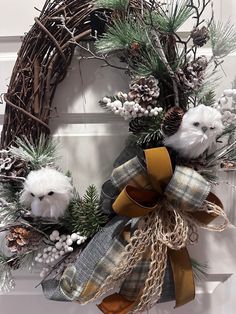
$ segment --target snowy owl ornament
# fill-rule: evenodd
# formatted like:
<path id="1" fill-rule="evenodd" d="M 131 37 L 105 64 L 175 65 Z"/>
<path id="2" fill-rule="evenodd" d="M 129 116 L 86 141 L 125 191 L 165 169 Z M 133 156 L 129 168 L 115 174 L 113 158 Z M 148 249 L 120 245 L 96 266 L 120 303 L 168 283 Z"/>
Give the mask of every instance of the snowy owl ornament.
<path id="1" fill-rule="evenodd" d="M 64 214 L 65 211 L 69 204 L 71 198 L 72 188 L 69 178 L 60 172 L 54 169 L 50 168 L 41 168 L 43 169 L 32 171 L 30 172 L 26 179 L 22 193 L 20 198 L 20 202 L 30 208 L 34 216 L 43 217 L 54 218 L 56 219 Z"/>
<path id="2" fill-rule="evenodd" d="M 211 148 L 216 142 L 217 136 L 221 134 L 223 130 L 222 117 L 221 113 L 217 109 L 201 104 L 197 106 L 188 110 L 184 115 L 181 123 L 179 128 L 176 133 L 170 136 L 166 136 L 164 142 L 166 146 L 171 148 L 178 152 L 182 157 L 190 159 L 194 159 L 202 155 L 206 150 Z"/>

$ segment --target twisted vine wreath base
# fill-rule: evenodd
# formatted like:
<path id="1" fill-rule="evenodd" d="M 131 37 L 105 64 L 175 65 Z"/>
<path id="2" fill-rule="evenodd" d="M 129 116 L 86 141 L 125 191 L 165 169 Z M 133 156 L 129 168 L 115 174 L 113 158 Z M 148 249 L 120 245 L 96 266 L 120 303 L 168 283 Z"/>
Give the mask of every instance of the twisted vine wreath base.
<path id="1" fill-rule="evenodd" d="M 47 0 L 42 10 L 39 18 L 35 18 L 35 24 L 29 32 L 24 38 L 11 78 L 8 90 L 4 97 L 6 104 L 6 108 L 3 129 L 1 137 L 1 144 L 2 148 L 6 148 L 18 137 L 24 135 L 31 137 L 35 140 L 39 139 L 41 134 L 49 135 L 50 131 L 48 126 L 53 108 L 52 103 L 58 85 L 65 77 L 73 56 L 76 44 L 83 40 L 88 39 L 91 32 L 91 13 L 96 9 L 91 0 L 60 0 L 53 1 Z M 136 10 L 141 10 L 143 5 L 148 5 L 148 1 L 136 0 L 130 1 L 129 6 Z M 143 310 L 150 302 L 149 295 L 154 296 L 156 291 L 155 289 L 143 299 L 139 309 Z M 160 295 L 163 282 L 163 276 L 160 284 L 159 295 Z M 159 260 L 153 255 L 154 261 Z M 160 252 L 156 249 L 157 257 Z M 153 241 L 153 249 L 156 242 L 157 241 Z M 163 265 L 162 276 L 164 273 L 164 267 Z M 156 271 L 155 266 L 152 271 Z M 113 281 L 112 276 L 109 280 Z"/>
<path id="2" fill-rule="evenodd" d="M 48 125 L 53 110 L 52 105 L 53 99 L 58 85 L 65 77 L 73 56 L 76 44 L 84 40 L 94 40 L 91 36 L 91 12 L 97 11 L 92 0 L 47 0 L 42 9 L 39 18 L 35 18 L 35 23 L 31 29 L 26 35 L 23 40 L 12 74 L 7 92 L 4 96 L 6 104 L 3 129 L 1 136 L 1 144 L 2 148 L 8 147 L 16 137 L 24 135 L 30 136 L 37 140 L 42 133 L 48 135 L 50 132 Z M 129 3 L 129 8 L 139 11 L 147 4 L 140 0 L 131 0 Z"/>
<path id="3" fill-rule="evenodd" d="M 70 64 L 74 53 L 75 44 L 71 42 L 71 35 L 65 29 L 61 27 L 61 17 L 63 16 L 66 21 L 67 27 L 74 30 L 74 39 L 78 42 L 87 38 L 91 34 L 90 15 L 93 9 L 92 1 L 88 0 L 70 1 L 53 1 L 47 0 L 42 10 L 39 18 L 35 18 L 35 23 L 31 29 L 24 38 L 12 74 L 9 86 L 4 98 L 6 105 L 3 128 L 1 136 L 1 144 L 2 148 L 8 147 L 16 137 L 24 135 L 30 136 L 37 140 L 42 133 L 47 135 L 51 132 L 48 126 L 52 110 L 52 102 L 58 84 L 65 78 L 69 64 Z"/>

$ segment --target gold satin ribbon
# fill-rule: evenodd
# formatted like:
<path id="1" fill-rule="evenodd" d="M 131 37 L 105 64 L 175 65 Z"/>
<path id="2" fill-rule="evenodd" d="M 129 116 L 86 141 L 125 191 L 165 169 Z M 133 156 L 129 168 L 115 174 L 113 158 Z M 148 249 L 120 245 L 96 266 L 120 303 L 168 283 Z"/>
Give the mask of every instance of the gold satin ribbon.
<path id="1" fill-rule="evenodd" d="M 171 162 L 168 151 L 165 147 L 159 147 L 161 148 L 156 148 L 145 150 L 145 154 L 147 167 L 148 178 L 153 190 L 146 190 L 128 185 L 124 188 L 116 199 L 112 206 L 114 211 L 118 214 L 122 216 L 135 217 L 140 217 L 145 215 L 156 208 L 157 204 L 160 200 L 163 194 L 165 187 L 168 183 L 173 174 Z M 146 186 L 147 178 L 143 178 L 144 185 Z"/>
<path id="2" fill-rule="evenodd" d="M 128 185 L 123 189 L 113 204 L 113 208 L 116 213 L 123 216 L 134 217 L 140 217 L 146 215 L 157 207 L 157 204 L 161 201 L 165 189 L 173 174 L 171 162 L 169 154 L 165 147 L 164 147 L 145 150 L 145 155 L 148 175 L 142 180 L 146 183 L 148 179 L 153 190 L 146 190 Z M 175 288 L 176 307 L 183 305 L 194 299 L 195 295 L 195 287 L 191 261 L 187 249 L 184 248 L 180 250 L 174 250 L 168 249 L 168 254 L 172 269 Z M 106 314 L 127 314 L 137 302 L 130 301 L 116 293 L 104 299 L 98 307 Z M 207 224 L 213 220 L 215 216 L 202 211 L 196 211 L 190 214 L 201 223 Z M 208 200 L 222 207 L 223 206 L 219 199 L 213 194 L 210 192 Z"/>
<path id="3" fill-rule="evenodd" d="M 127 300 L 126 298 L 121 295 L 117 293 L 115 293 L 107 297 L 103 300 L 101 304 L 97 305 L 98 308 L 105 314 L 125 314 L 129 313 L 130 309 L 131 311 L 134 305 L 134 302 L 132 301 Z"/>

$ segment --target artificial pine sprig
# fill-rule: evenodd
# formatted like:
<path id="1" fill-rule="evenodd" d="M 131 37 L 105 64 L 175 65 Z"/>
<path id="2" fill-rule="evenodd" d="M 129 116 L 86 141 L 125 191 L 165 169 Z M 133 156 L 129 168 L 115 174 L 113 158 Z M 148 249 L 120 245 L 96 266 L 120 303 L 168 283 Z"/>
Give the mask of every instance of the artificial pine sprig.
<path id="1" fill-rule="evenodd" d="M 229 19 L 226 23 L 213 21 L 211 24 L 210 29 L 210 37 L 213 55 L 216 59 L 220 59 L 224 58 L 228 55 L 236 50 L 236 30 L 233 24 L 232 24 Z"/>
<path id="2" fill-rule="evenodd" d="M 67 228 L 69 232 L 79 232 L 83 236 L 90 237 L 100 230 L 101 226 L 102 226 L 107 222 L 107 218 L 101 211 L 99 205 L 99 196 L 96 188 L 93 184 L 87 188 L 87 189 L 82 199 L 75 191 L 74 196 L 65 215 L 61 220 L 62 224 Z"/>
<path id="3" fill-rule="evenodd" d="M 131 18 L 127 18 L 125 21 L 120 19 L 114 20 L 113 24 L 109 28 L 105 35 L 98 41 L 97 40 L 96 46 L 97 52 L 101 54 L 105 54 L 121 50 L 127 50 L 131 48 L 133 43 L 138 45 L 142 48 L 146 47 L 148 42 L 147 37 L 147 33 L 146 31 L 149 27 L 139 19 L 135 20 Z"/>
<path id="4" fill-rule="evenodd" d="M 28 162 L 31 170 L 36 170 L 44 167 L 53 165 L 57 158 L 58 158 L 57 154 L 57 150 L 58 146 L 53 140 L 47 138 L 42 134 L 39 139 L 36 143 L 31 139 L 29 139 L 25 136 L 21 138 L 16 138 L 15 145 L 10 147 L 9 150 L 10 154 L 16 157 Z"/>
<path id="5" fill-rule="evenodd" d="M 215 104 L 216 100 L 216 94 L 214 90 L 210 90 L 199 99 L 199 103 L 203 104 L 207 106 L 213 106 Z"/>
<path id="6" fill-rule="evenodd" d="M 11 268 L 8 263 L 8 261 L 11 259 L 1 254 L 0 257 L 0 291 L 3 292 L 8 292 L 15 288 L 15 282 L 12 276 Z"/>
<path id="7" fill-rule="evenodd" d="M 172 33 L 172 34 L 176 32 L 191 16 L 193 12 L 192 8 L 188 6 L 189 2 L 189 0 L 166 0 L 163 6 L 161 6 L 159 11 L 154 11 L 150 12 L 151 16 L 147 17 L 150 22 L 152 22 L 153 26 L 157 27 L 160 32 L 169 34 Z"/>
<path id="8" fill-rule="evenodd" d="M 148 117 L 144 119 L 138 118 L 130 122 L 130 132 L 131 132 L 135 135 L 136 139 L 136 143 L 144 149 L 152 147 L 156 147 L 160 145 L 161 144 L 163 139 L 163 135 L 161 130 L 161 126 L 163 118 L 163 114 L 158 115 L 160 116 L 154 117 Z"/>
<path id="9" fill-rule="evenodd" d="M 150 49 L 147 51 L 143 51 L 141 56 L 140 57 L 140 62 L 137 63 L 134 71 L 137 75 L 144 76 L 148 76 L 152 75 L 157 78 L 161 81 L 163 79 L 168 79 L 168 73 L 164 64 L 161 60 L 159 56 L 155 51 L 154 49 Z"/>
<path id="10" fill-rule="evenodd" d="M 0 213 L 1 221 L 0 225 L 3 226 L 7 225 L 9 223 L 15 222 L 21 215 L 21 211 L 22 207 L 17 201 L 9 202 L 8 202 L 2 198 L 0 198 Z"/>

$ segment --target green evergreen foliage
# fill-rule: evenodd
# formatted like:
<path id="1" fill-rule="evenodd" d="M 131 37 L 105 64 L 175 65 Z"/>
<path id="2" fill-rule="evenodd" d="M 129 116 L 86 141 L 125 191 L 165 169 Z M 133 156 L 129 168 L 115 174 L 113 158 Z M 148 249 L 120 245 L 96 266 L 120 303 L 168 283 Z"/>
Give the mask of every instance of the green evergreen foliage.
<path id="1" fill-rule="evenodd" d="M 32 139 L 28 139 L 25 135 L 23 138 L 19 138 L 15 141 L 16 146 L 11 146 L 9 150 L 12 155 L 16 157 L 24 160 L 30 163 L 30 170 L 36 170 L 51 165 L 55 162 L 58 157 L 56 152 L 57 150 L 57 144 L 50 139 L 47 138 L 42 134 L 36 144 Z"/>
<path id="2" fill-rule="evenodd" d="M 236 29 L 229 19 L 226 23 L 213 21 L 210 26 L 210 35 L 211 43 L 213 54 L 214 57 L 219 58 L 221 59 L 225 57 L 236 50 Z"/>
<path id="3" fill-rule="evenodd" d="M 214 90 L 211 90 L 209 91 L 199 99 L 199 103 L 201 103 L 207 106 L 213 106 L 213 105 L 216 101 L 216 94 Z"/>
<path id="4" fill-rule="evenodd" d="M 136 143 L 144 149 L 152 147 L 158 146 L 161 144 L 163 139 L 163 135 L 161 129 L 161 125 L 163 116 L 161 115 L 157 117 L 146 118 L 147 123 L 144 123 L 145 120 L 141 119 L 137 119 L 135 123 L 134 122 L 130 124 L 130 129 L 136 136 Z"/>
<path id="5" fill-rule="evenodd" d="M 136 67 L 134 72 L 138 75 L 143 76 L 148 76 L 152 75 L 158 79 L 168 77 L 168 73 L 165 66 L 156 52 L 152 49 L 148 51 L 143 52 L 140 58 L 140 62 L 137 63 Z"/>
<path id="6" fill-rule="evenodd" d="M 107 218 L 101 211 L 99 207 L 99 196 L 95 186 L 93 184 L 87 188 L 85 195 L 82 198 L 75 192 L 74 196 L 65 215 L 62 219 L 63 225 L 71 232 L 79 232 L 82 236 L 90 237 L 100 230 L 101 226 L 107 222 Z"/>
<path id="7" fill-rule="evenodd" d="M 191 16 L 193 12 L 192 8 L 188 6 L 189 2 L 189 0 L 168 0 L 166 1 L 165 1 L 164 5 L 160 6 L 160 10 L 159 12 L 155 11 L 152 12 L 150 16 L 147 16 L 147 18 L 153 25 L 153 26 L 157 27 L 160 32 L 165 33 L 175 33 Z"/>
<path id="8" fill-rule="evenodd" d="M 18 202 L 5 202 L 2 198 L 0 201 L 0 210 L 1 224 L 2 226 L 6 225 L 15 221 L 21 216 L 21 212 L 22 206 L 19 205 L 19 208 L 18 206 Z"/>
<path id="9" fill-rule="evenodd" d="M 37 249 L 31 250 L 23 254 L 19 255 L 18 254 L 19 262 L 18 260 L 19 266 L 19 268 L 23 269 L 27 269 L 29 271 L 33 271 L 33 267 L 35 262 L 35 258 L 37 255 L 39 250 L 42 249 L 42 246 L 39 246 Z"/>
<path id="10" fill-rule="evenodd" d="M 96 0 L 95 3 L 96 7 L 101 8 L 109 9 L 111 10 L 124 11 L 126 10 L 128 5 L 128 1 L 126 0 Z"/>
<path id="11" fill-rule="evenodd" d="M 17 202 L 19 199 L 19 194 L 23 187 L 23 185 L 21 181 L 13 181 L 9 182 L 5 181 L 7 182 L 1 182 L 0 185 L 0 198 L 4 199 L 7 202 L 12 202 L 10 203 Z"/>
<path id="12" fill-rule="evenodd" d="M 10 266 L 8 264 L 8 260 L 9 262 L 10 258 L 6 257 L 1 254 L 0 257 L 0 291 L 3 292 L 8 292 L 14 288 L 15 286 L 15 282 L 12 276 L 12 274 Z"/>
<path id="13" fill-rule="evenodd" d="M 135 20 L 128 18 L 125 20 L 120 19 L 114 20 L 113 24 L 109 27 L 107 32 L 101 39 L 96 42 L 96 46 L 97 52 L 101 54 L 105 54 L 121 50 L 125 50 L 130 48 L 133 43 L 139 44 L 141 48 L 145 48 L 148 42 L 147 35 L 146 31 L 147 27 L 142 21 L 137 19 Z"/>

